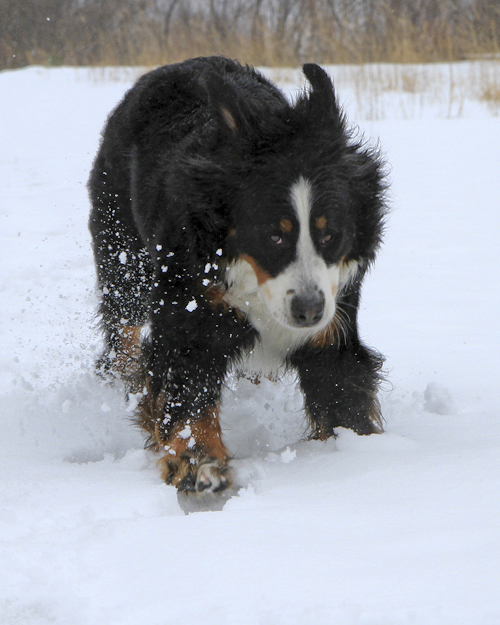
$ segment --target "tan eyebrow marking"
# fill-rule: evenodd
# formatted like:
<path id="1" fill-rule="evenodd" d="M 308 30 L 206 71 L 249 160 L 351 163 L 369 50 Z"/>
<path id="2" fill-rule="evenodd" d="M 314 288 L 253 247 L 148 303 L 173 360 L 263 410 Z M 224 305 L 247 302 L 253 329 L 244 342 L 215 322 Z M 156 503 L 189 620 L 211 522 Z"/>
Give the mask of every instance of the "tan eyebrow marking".
<path id="1" fill-rule="evenodd" d="M 293 226 L 292 222 L 290 219 L 284 218 L 280 220 L 280 228 L 283 232 L 288 233 L 292 232 Z"/>
<path id="2" fill-rule="evenodd" d="M 326 227 L 327 223 L 327 219 L 325 216 L 321 216 L 321 217 L 316 218 L 315 223 L 316 228 L 320 230 L 324 230 Z"/>

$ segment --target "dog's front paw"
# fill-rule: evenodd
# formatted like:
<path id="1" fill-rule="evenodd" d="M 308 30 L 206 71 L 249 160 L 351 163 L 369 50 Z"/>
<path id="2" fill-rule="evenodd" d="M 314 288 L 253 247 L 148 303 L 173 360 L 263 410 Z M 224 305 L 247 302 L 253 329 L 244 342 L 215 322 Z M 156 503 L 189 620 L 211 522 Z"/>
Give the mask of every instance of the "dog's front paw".
<path id="1" fill-rule="evenodd" d="M 167 484 L 171 484 L 177 487 L 178 491 L 193 494 L 200 495 L 206 493 L 219 493 L 231 486 L 231 479 L 229 469 L 227 463 L 215 458 L 206 457 L 198 458 L 193 455 L 183 454 L 180 458 L 165 457 L 160 460 L 162 467 L 162 475 Z"/>
<path id="2" fill-rule="evenodd" d="M 213 459 L 202 462 L 198 467 L 195 484 L 195 490 L 197 493 L 208 492 L 220 492 L 229 487 L 231 483 L 228 465 L 216 459 Z"/>

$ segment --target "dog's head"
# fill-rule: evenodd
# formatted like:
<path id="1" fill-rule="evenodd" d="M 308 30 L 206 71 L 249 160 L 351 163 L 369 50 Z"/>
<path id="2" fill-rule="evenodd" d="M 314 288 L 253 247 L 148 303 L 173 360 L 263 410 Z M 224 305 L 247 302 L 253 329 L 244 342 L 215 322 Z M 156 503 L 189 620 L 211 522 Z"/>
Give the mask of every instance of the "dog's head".
<path id="1" fill-rule="evenodd" d="M 228 255 L 227 283 L 241 306 L 248 309 L 259 300 L 272 318 L 282 326 L 310 335 L 320 331 L 331 322 L 335 314 L 338 295 L 349 283 L 361 277 L 374 256 L 380 240 L 383 214 L 383 184 L 379 156 L 349 136 L 342 112 L 338 107 L 332 83 L 326 73 L 316 65 L 305 65 L 304 72 L 313 88 L 291 104 L 269 98 L 263 102 L 250 96 L 242 99 L 237 90 L 225 89 L 217 95 L 221 125 L 225 126 L 226 138 L 235 162 L 235 181 L 231 212 L 232 222 L 227 239 Z"/>
<path id="2" fill-rule="evenodd" d="M 266 189 L 266 181 L 261 179 L 250 194 L 246 193 L 235 219 L 236 223 L 230 234 L 233 260 L 228 266 L 228 282 L 233 290 L 240 291 L 242 298 L 256 292 L 274 320 L 285 327 L 321 330 L 331 321 L 335 313 L 337 292 L 358 272 L 358 261 L 346 258 L 352 247 L 353 226 L 334 203 L 324 202 L 319 194 L 318 182 L 304 176 L 300 176 L 287 187 L 278 185 Z"/>

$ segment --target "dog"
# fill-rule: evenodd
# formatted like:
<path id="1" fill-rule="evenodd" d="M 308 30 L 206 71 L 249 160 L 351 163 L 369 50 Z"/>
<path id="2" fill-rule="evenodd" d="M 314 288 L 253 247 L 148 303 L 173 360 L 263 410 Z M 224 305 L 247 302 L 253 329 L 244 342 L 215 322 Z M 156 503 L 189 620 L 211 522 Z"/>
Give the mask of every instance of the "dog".
<path id="1" fill-rule="evenodd" d="M 91 202 L 90 228 L 101 299 L 99 309 L 107 348 L 98 363 L 99 370 L 122 378 L 137 405 L 136 421 L 148 434 L 148 446 L 162 453 L 160 463 L 163 479 L 185 493 L 219 493 L 230 486 L 229 453 L 222 440 L 219 416 L 222 389 L 227 376 L 237 371 L 255 375 L 295 370 L 302 390 L 312 438 L 324 440 L 335 435 L 335 428 L 344 427 L 365 435 L 383 431 L 378 393 L 383 357 L 360 342 L 357 315 L 362 280 L 380 245 L 386 213 L 384 164 L 378 149 L 370 148 L 349 129 L 328 74 L 315 63 L 302 66 L 309 85 L 291 104 L 280 90 L 255 69 L 221 57 L 196 58 L 156 69 L 141 77 L 108 118 L 88 184 Z"/>

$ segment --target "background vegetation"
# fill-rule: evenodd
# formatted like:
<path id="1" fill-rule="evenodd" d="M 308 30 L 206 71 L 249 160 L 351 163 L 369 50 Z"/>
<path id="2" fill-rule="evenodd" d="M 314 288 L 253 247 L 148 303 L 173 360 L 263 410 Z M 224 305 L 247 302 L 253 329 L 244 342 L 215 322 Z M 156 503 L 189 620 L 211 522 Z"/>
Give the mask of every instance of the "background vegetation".
<path id="1" fill-rule="evenodd" d="M 223 54 L 257 65 L 280 66 L 296 66 L 307 60 L 325 63 L 401 62 L 406 63 L 455 60 L 487 56 L 494 57 L 500 54 L 500 0 L 0 0 L 0 69 L 20 67 L 31 64 L 54 65 L 155 65 L 178 61 L 191 56 L 210 54 Z"/>

